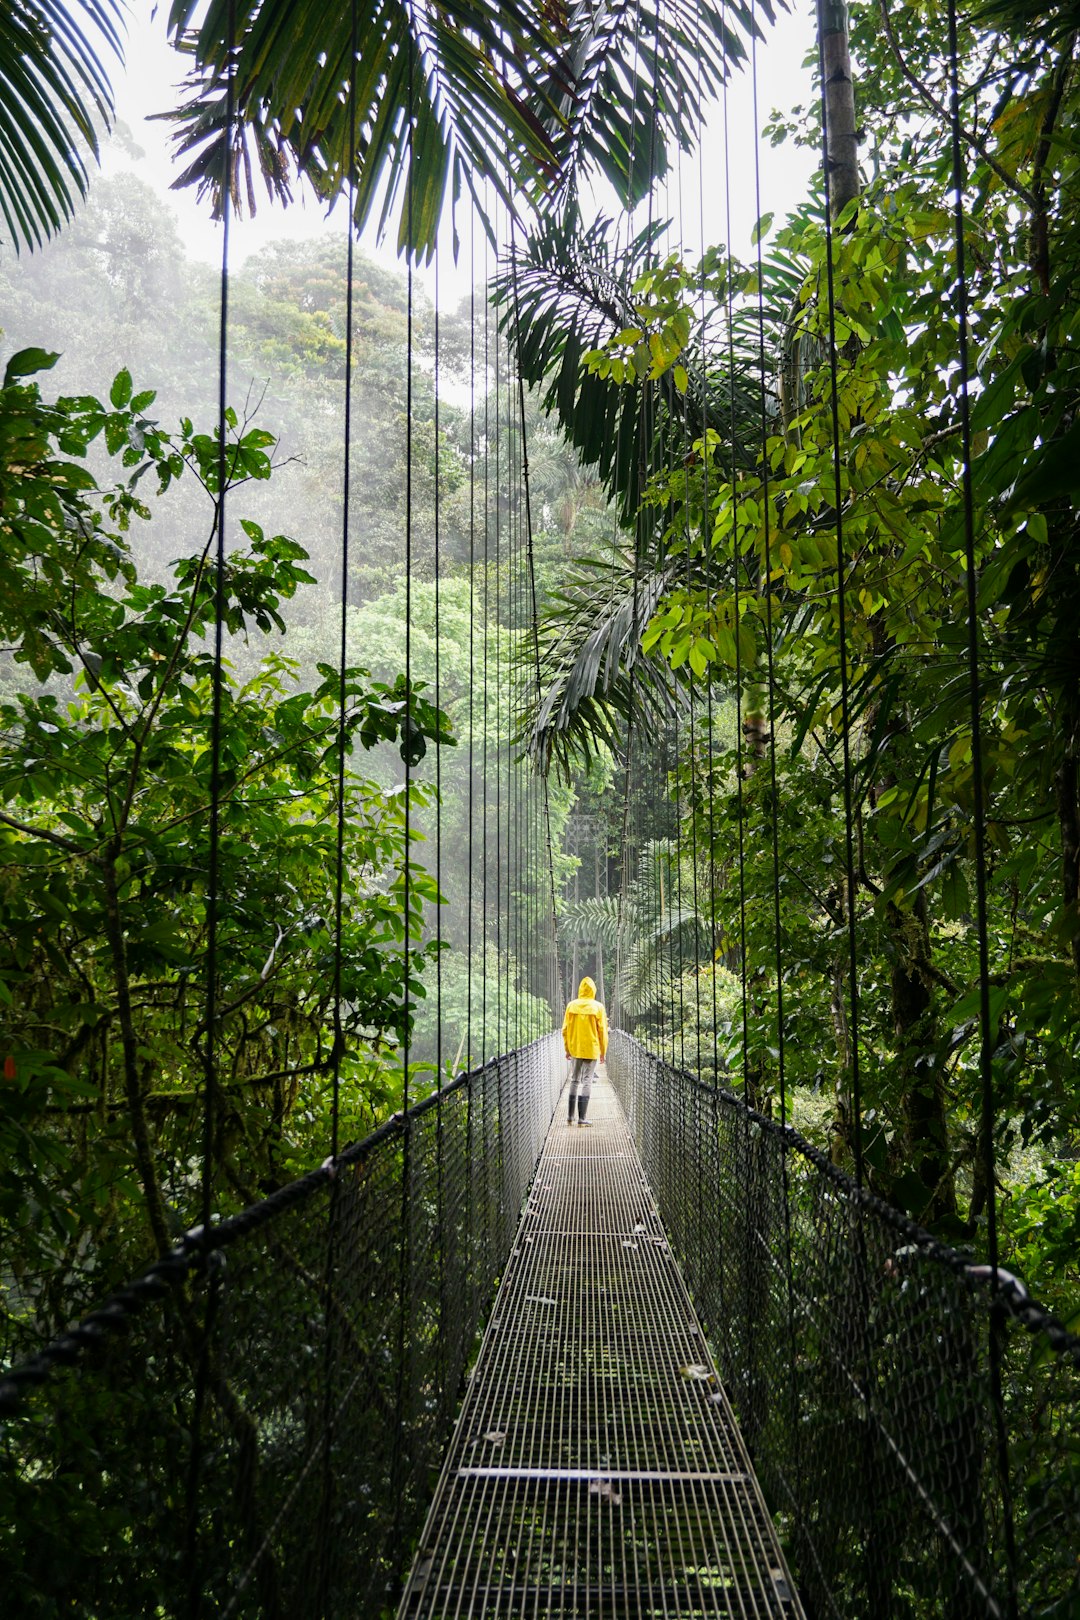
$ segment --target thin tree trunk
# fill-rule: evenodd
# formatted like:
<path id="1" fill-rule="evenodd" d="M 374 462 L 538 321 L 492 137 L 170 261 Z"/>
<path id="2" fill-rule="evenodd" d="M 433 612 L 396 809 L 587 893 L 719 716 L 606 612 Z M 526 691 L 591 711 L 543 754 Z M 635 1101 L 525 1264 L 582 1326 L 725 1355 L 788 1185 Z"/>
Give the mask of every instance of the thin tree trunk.
<path id="1" fill-rule="evenodd" d="M 840 0 L 818 0 L 818 24 L 820 33 L 823 76 L 822 88 L 828 135 L 826 158 L 829 167 L 831 218 L 835 221 L 849 203 L 858 197 L 860 190 L 857 150 L 858 144 L 853 83 L 849 50 L 847 6 Z"/>
<path id="2" fill-rule="evenodd" d="M 1069 682 L 1062 711 L 1062 758 L 1055 774 L 1055 787 L 1062 848 L 1062 895 L 1067 921 L 1072 924 L 1071 951 L 1074 969 L 1080 980 L 1080 900 L 1080 693 L 1077 679 L 1074 675 Z"/>
<path id="3" fill-rule="evenodd" d="M 133 1016 L 116 863 L 119 857 L 119 845 L 115 842 L 108 847 L 102 862 L 105 896 L 105 925 L 116 981 L 118 1019 L 121 1035 L 125 1097 L 133 1138 L 136 1160 L 143 1187 L 148 1219 L 159 1254 L 166 1255 L 172 1247 L 144 1105 L 144 1086 L 139 1070 L 138 1045 Z"/>
<path id="4" fill-rule="evenodd" d="M 924 1209 L 915 1212 L 919 1219 L 932 1226 L 943 1217 L 956 1218 L 957 1207 L 941 1066 L 933 1061 L 937 1041 L 932 992 L 932 952 L 925 895 L 921 890 L 909 908 L 888 907 L 887 921 L 893 949 L 891 978 L 894 1031 L 899 1047 L 904 1074 L 903 1121 L 903 1148 L 907 1163 L 927 1190 Z"/>

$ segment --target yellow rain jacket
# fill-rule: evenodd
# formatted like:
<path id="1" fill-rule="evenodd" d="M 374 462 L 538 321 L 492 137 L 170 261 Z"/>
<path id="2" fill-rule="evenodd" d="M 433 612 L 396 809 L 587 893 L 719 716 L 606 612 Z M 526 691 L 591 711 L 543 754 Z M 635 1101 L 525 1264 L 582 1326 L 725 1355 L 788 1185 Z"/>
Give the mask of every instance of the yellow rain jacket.
<path id="1" fill-rule="evenodd" d="M 569 1001 L 565 1012 L 562 1031 L 566 1056 L 573 1058 L 596 1059 L 605 1057 L 608 1043 L 608 1028 L 604 1005 L 595 999 L 595 982 L 587 976 L 580 981 L 578 998 Z"/>

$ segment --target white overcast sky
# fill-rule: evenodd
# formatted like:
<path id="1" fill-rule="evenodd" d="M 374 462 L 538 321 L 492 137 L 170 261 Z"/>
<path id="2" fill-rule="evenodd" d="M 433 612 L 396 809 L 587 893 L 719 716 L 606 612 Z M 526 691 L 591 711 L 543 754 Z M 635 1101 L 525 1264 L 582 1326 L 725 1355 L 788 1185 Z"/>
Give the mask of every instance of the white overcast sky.
<path id="1" fill-rule="evenodd" d="M 167 125 L 148 121 L 150 115 L 175 104 L 183 61 L 166 43 L 166 0 L 131 0 L 125 71 L 116 74 L 117 111 L 146 155 L 136 163 L 114 143 L 105 157 L 105 171 L 133 166 L 174 209 L 187 253 L 211 263 L 221 262 L 221 227 L 210 222 L 207 206 L 196 203 L 193 189 L 175 193 L 169 189 L 179 170 L 170 154 Z M 725 175 L 722 107 L 715 107 L 703 140 L 703 163 L 684 158 L 681 179 L 673 179 L 656 208 L 680 219 L 679 234 L 689 258 L 703 245 L 725 241 Z M 803 60 L 813 41 L 813 5 L 806 0 L 793 0 L 792 14 L 783 13 L 757 51 L 758 117 L 763 123 L 773 108 L 809 103 L 813 92 Z M 270 203 L 263 191 L 255 218 L 232 221 L 231 258 L 235 264 L 272 241 L 305 239 L 344 230 L 344 209 L 339 205 L 327 220 L 325 207 L 299 184 L 294 204 L 287 208 Z M 741 257 L 749 256 L 751 230 L 756 219 L 753 87 L 750 73 L 737 74 L 728 93 L 727 123 L 731 134 L 731 190 L 732 246 Z M 808 153 L 757 141 L 762 209 L 781 215 L 804 198 L 814 162 Z M 451 299 L 464 293 L 472 278 L 470 265 L 453 266 L 449 234 L 440 250 L 442 286 Z M 395 260 L 393 241 L 380 247 L 373 239 L 363 241 L 365 249 L 388 263 Z M 698 205 L 699 193 L 704 195 L 704 232 Z"/>

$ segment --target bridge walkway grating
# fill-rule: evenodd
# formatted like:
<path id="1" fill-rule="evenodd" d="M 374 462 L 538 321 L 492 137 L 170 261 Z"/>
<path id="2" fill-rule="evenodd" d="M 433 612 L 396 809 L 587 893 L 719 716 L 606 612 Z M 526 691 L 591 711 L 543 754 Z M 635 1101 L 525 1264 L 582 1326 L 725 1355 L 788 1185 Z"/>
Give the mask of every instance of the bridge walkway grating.
<path id="1" fill-rule="evenodd" d="M 594 1083 L 590 1127 L 568 1126 L 563 1105 L 558 1106 L 467 1392 L 400 1610 L 399 1620 L 449 1620 L 453 1617 L 596 1617 L 713 1616 L 803 1620 L 777 1538 L 656 1209 L 623 1113 L 609 1082 Z"/>

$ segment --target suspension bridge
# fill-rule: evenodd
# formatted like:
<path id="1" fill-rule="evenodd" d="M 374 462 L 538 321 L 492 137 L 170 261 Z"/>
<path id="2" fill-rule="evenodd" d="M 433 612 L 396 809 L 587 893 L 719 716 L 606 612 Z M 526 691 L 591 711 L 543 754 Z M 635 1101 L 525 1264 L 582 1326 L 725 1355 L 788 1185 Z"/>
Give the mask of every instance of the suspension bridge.
<path id="1" fill-rule="evenodd" d="M 206 637 L 194 657 L 213 702 L 167 721 L 159 670 L 188 669 L 186 643 L 151 652 L 141 686 L 72 631 L 72 645 L 114 744 L 102 786 L 112 825 L 24 802 L 3 820 L 10 848 L 41 850 L 100 900 L 112 973 L 104 1012 L 78 991 L 59 1058 L 46 990 L 65 958 L 25 955 L 3 982 L 45 982 L 5 1060 L 14 1081 L 41 1059 L 51 1086 L 100 1050 L 100 1069 L 43 1112 L 74 1136 L 128 1108 L 145 1211 L 118 1221 L 125 1255 L 152 1233 L 157 1257 L 67 1326 L 66 1288 L 95 1279 L 97 1233 L 63 1224 L 58 1281 L 0 1256 L 11 1363 L 0 1374 L 0 1602 L 4 1616 L 272 1620 L 718 1616 L 776 1620 L 1080 1620 L 1080 1340 L 1001 1265 L 995 1221 L 1002 1115 L 993 1086 L 1011 1030 L 992 995 L 983 789 L 953 795 L 968 821 L 913 855 L 885 853 L 880 887 L 866 872 L 864 808 L 895 790 L 874 748 L 900 731 L 880 603 L 856 585 L 845 530 L 859 515 L 841 472 L 843 434 L 865 426 L 847 395 L 870 340 L 839 313 L 833 278 L 857 196 L 856 129 L 834 92 L 850 80 L 843 7 L 818 7 L 824 174 L 817 281 L 778 258 L 782 380 L 766 353 L 766 269 L 759 245 L 755 278 L 707 249 L 692 276 L 670 245 L 686 235 L 681 170 L 667 179 L 668 227 L 650 213 L 623 272 L 575 212 L 523 244 L 500 179 L 468 244 L 474 290 L 450 388 L 437 285 L 429 350 L 419 353 L 416 266 L 408 261 L 403 311 L 400 680 L 364 687 L 351 644 L 355 272 L 351 231 L 345 277 L 337 664 L 317 663 L 319 712 L 299 743 L 245 719 L 227 670 L 228 632 L 270 619 L 296 584 L 257 524 L 258 561 L 237 563 L 235 472 L 263 450 L 228 411 L 230 265 L 223 233 L 218 438 L 198 467 L 215 500 L 215 533 L 171 618 Z M 862 1103 L 866 1064 L 902 1066 L 901 1037 L 879 1010 L 876 1049 L 860 1026 L 861 938 L 889 918 L 893 1003 L 930 1004 L 928 960 L 897 966 L 905 899 L 918 935 L 924 885 L 963 858 L 974 875 L 949 917 L 975 939 L 979 1067 L 969 1231 L 947 1243 L 871 1190 L 892 1145 Z M 538 584 L 525 383 L 537 386 L 613 499 L 576 634 Z M 963 563 L 972 629 L 958 666 L 972 701 L 912 790 L 911 805 L 964 726 L 976 785 L 984 699 L 977 629 L 960 92 L 938 132 L 955 182 L 956 416 L 926 442 L 959 444 L 949 508 L 932 508 Z M 632 43 L 633 115 L 615 137 L 649 198 L 659 185 L 655 130 L 727 82 L 728 13 L 704 8 L 720 46 L 658 7 Z M 266 814 L 302 840 L 328 828 L 322 887 L 245 890 L 244 828 L 228 818 L 291 749 L 303 765 Z M 557 1010 L 587 963 L 614 1013 L 611 1046 L 587 1127 L 567 1122 Z M 796 748 L 817 724 L 831 774 L 821 802 L 781 800 L 776 737 L 787 726 L 773 656 L 805 633 L 817 662 Z M 800 994 L 824 1007 L 836 1050 L 820 1058 L 837 1091 L 834 1152 L 795 1129 L 786 1062 L 801 1029 L 784 998 Z M 424 68 L 409 32 L 395 47 L 405 109 L 394 127 L 405 239 L 437 249 L 432 198 L 422 190 Z M 159 825 L 139 822 L 141 773 L 165 731 L 207 766 L 205 796 Z M 922 1209 L 949 1187 L 943 1097 L 921 1069 L 904 1104 L 920 1151 Z M 825 825 L 832 873 L 806 926 L 783 910 L 810 815 Z M 575 726 L 602 784 L 554 829 L 552 780 Z M 141 994 L 179 1011 L 165 1061 L 139 1043 Z M 285 1116 L 304 1107 L 318 1150 L 298 1177 L 283 1147 Z M 777 526 L 802 500 L 817 559 L 800 571 Z M 249 1176 L 239 1090 L 247 1088 L 273 1141 Z M 330 97 L 351 154 L 365 113 L 353 74 Z M 117 385 L 109 432 L 138 459 L 147 436 Z M 798 479 L 817 432 L 834 482 L 810 507 Z M 355 759 L 375 744 L 400 745 L 385 782 L 357 783 Z M 354 154 L 338 176 L 353 219 L 371 202 Z M 301 985 L 266 1010 L 258 998 L 293 952 Z M 228 125 L 244 86 L 231 33 L 221 78 Z M 777 623 L 799 594 L 829 598 L 827 630 L 806 615 Z M 347 1139 L 366 1082 L 387 1118 Z M 206 842 L 176 857 L 164 833 L 203 819 Z M 871 604 L 859 657 L 849 647 L 852 593 Z M 750 45 L 756 119 L 758 26 L 754 8 L 735 7 Z M 458 492 L 458 553 L 447 557 L 447 503 Z M 955 5 L 942 70 L 958 83 Z M 724 178 L 730 235 L 732 160 L 724 99 Z M 233 969 L 229 951 L 250 934 L 260 957 Z M 461 442 L 453 457 L 445 422 L 456 390 Z M 201 895 L 181 947 L 180 900 Z M 698 356 L 685 336 L 708 296 Z M 817 323 L 792 339 L 792 301 Z M 351 60 L 367 49 L 352 5 Z M 449 630 L 448 591 L 468 604 Z M 67 875 L 43 909 L 68 905 Z M 447 760 L 453 707 L 459 776 Z"/>
<path id="2" fill-rule="evenodd" d="M 549 1036 L 461 1078 L 300 1181 L 184 1242 L 0 1384 L 5 1426 L 4 1501 L 36 1551 L 8 1613 L 281 1615 L 384 1614 L 400 1600 L 400 1615 L 1070 1615 L 1077 1591 L 1076 1342 L 1017 1285 L 941 1244 L 859 1187 L 798 1135 L 615 1033 L 591 1131 L 566 1125 L 561 1044 Z M 1008 1393 L 1004 1407 L 994 1399 L 995 1359 Z M 62 1545 L 46 1533 L 61 1508 Z"/>

